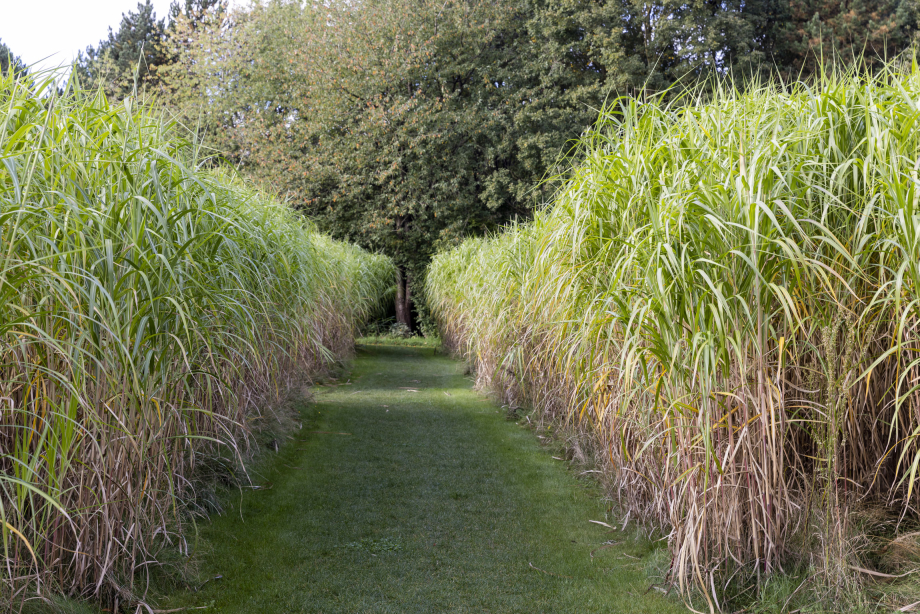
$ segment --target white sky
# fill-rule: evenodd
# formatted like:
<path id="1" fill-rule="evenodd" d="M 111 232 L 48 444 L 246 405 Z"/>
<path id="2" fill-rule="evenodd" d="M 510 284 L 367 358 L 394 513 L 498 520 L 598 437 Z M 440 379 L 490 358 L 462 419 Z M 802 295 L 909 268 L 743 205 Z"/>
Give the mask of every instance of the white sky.
<path id="1" fill-rule="evenodd" d="M 0 39 L 28 65 L 37 65 L 42 68 L 52 68 L 62 65 L 69 66 L 78 51 L 84 50 L 88 45 L 96 46 L 100 40 L 107 36 L 109 26 L 117 30 L 122 14 L 136 9 L 139 0 L 0 0 Z M 152 0 L 157 19 L 167 17 L 171 0 Z"/>

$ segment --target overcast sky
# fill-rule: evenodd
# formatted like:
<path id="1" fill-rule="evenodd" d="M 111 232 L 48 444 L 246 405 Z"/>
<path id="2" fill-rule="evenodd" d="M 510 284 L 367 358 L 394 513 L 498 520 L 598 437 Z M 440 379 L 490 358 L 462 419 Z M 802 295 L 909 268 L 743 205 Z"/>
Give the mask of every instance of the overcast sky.
<path id="1" fill-rule="evenodd" d="M 107 36 L 108 28 L 117 29 L 123 13 L 136 9 L 139 0 L 0 0 L 0 39 L 28 65 L 38 65 L 46 68 L 70 64 L 78 51 L 84 50 L 88 45 L 97 45 L 100 40 Z M 167 17 L 171 0 L 151 0 L 158 19 Z"/>

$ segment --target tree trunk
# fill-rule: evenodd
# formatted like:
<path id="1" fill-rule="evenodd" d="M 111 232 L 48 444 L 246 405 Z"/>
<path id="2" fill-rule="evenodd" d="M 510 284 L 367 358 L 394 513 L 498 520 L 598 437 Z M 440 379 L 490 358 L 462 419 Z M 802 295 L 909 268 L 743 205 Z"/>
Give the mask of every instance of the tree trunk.
<path id="1" fill-rule="evenodd" d="M 397 272 L 396 312 L 396 321 L 405 325 L 412 331 L 411 310 L 411 290 L 409 284 L 409 275 L 400 267 Z"/>

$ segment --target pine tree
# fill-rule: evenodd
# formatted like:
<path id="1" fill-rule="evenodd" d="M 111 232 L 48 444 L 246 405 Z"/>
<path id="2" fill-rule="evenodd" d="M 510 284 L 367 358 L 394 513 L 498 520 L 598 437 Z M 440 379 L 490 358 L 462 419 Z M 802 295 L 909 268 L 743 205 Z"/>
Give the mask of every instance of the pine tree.
<path id="1" fill-rule="evenodd" d="M 179 22 L 184 20 L 190 23 L 194 27 L 206 19 L 209 14 L 215 11 L 226 12 L 228 8 L 228 4 L 227 0 L 174 0 L 170 6 L 168 17 L 169 29 L 174 29 Z"/>
<path id="2" fill-rule="evenodd" d="M 25 64 L 20 57 L 14 55 L 8 46 L 0 39 L 0 74 L 6 75 L 11 71 L 16 75 L 26 75 L 28 70 Z"/>
<path id="3" fill-rule="evenodd" d="M 101 84 L 109 96 L 120 99 L 140 88 L 158 86 L 157 70 L 169 60 L 163 52 L 162 43 L 166 31 L 164 19 L 157 20 L 150 0 L 146 0 L 137 4 L 137 10 L 124 13 L 117 32 L 110 27 L 108 37 L 96 47 L 90 46 L 83 52 L 78 53 L 74 70 L 83 87 L 96 87 Z"/>
<path id="4" fill-rule="evenodd" d="M 909 47 L 917 33 L 920 4 L 917 0 L 788 0 L 788 21 L 774 26 L 771 38 L 776 51 L 779 68 L 789 76 L 808 75 L 832 64 L 858 64 L 870 69 L 894 57 Z"/>

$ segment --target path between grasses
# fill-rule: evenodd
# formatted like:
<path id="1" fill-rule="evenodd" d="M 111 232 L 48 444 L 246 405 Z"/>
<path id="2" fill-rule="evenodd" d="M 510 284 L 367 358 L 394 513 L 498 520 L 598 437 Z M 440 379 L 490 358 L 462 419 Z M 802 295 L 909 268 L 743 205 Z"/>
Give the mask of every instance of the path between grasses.
<path id="1" fill-rule="evenodd" d="M 231 612 L 391 613 L 481 612 L 504 613 L 685 612 L 680 603 L 653 590 L 644 570 L 649 560 L 665 558 L 633 533 L 611 532 L 587 521 L 605 518 L 598 491 L 540 446 L 533 432 L 505 418 L 505 411 L 474 391 L 461 363 L 436 354 L 432 348 L 363 346 L 348 377 L 315 390 L 315 403 L 303 406 L 304 427 L 256 479 L 270 488 L 244 492 L 225 513 L 200 530 L 211 550 L 203 558 L 202 579 L 221 575 L 194 593 L 175 594 L 159 603 L 160 608 L 211 605 L 206 611 Z M 590 553 L 612 539 L 617 545 Z"/>

